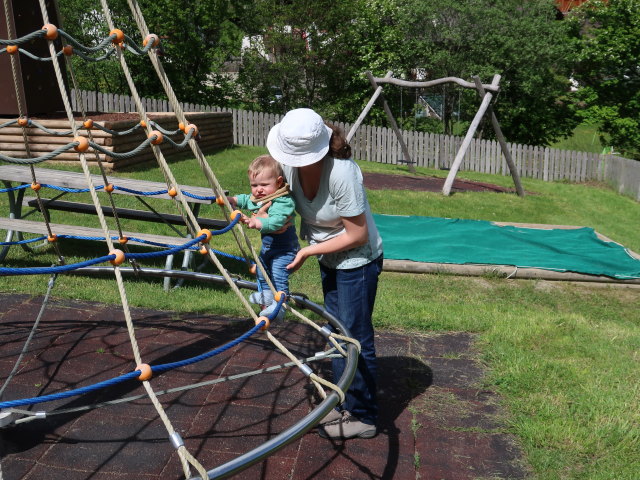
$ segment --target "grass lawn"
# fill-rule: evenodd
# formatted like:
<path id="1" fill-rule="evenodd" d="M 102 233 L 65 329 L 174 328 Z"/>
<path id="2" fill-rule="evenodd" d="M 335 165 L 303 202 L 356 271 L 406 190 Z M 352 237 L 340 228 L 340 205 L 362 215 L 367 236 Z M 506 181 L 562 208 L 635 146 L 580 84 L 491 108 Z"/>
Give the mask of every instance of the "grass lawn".
<path id="1" fill-rule="evenodd" d="M 377 327 L 409 332 L 467 331 L 477 333 L 487 373 L 484 386 L 500 393 L 509 415 L 510 431 L 519 438 L 535 479 L 638 479 L 640 474 L 640 289 L 527 280 L 509 280 L 488 276 L 477 278 L 383 272 L 374 319 Z M 497 193 L 465 193 L 444 197 L 437 193 L 394 191 L 369 191 L 373 212 L 503 221 L 588 226 L 640 253 L 640 204 L 602 185 L 582 185 L 522 179 L 527 197 Z M 160 280 L 126 280 L 127 296 L 133 306 L 245 316 L 236 298 L 224 289 L 191 283 L 162 295 Z M 250 160 L 265 150 L 261 148 L 235 147 L 207 157 L 222 186 L 233 194 L 247 192 L 246 168 Z M 118 304 L 120 299 L 112 280 L 61 275 L 53 293 L 58 296 Z M 311 259 L 292 279 L 292 291 L 307 293 L 313 301 L 322 302 L 317 265 Z M 46 277 L 17 276 L 0 278 L 0 291 L 42 294 L 46 289 Z M 50 265 L 57 259 L 50 247 L 30 255 L 13 247 L 4 266 Z M 68 262 L 106 254 L 103 244 L 72 242 L 60 245 Z M 206 182 L 193 159 L 170 163 L 179 183 L 205 186 Z M 150 166 L 122 171 L 118 175 L 162 181 L 162 174 Z M 97 226 L 95 218 L 53 211 L 53 221 Z M 512 187 L 511 178 L 461 172 L 459 177 Z M 363 170 L 407 175 L 406 167 L 359 162 Z M 234 254 L 240 253 L 232 238 L 214 237 L 213 247 Z M 168 234 L 163 225 L 127 223 L 125 229 Z M 243 266 L 232 260 L 224 261 L 232 273 L 248 277 Z M 203 215 L 221 218 L 219 208 L 215 205 L 204 208 Z M 118 205 L 135 207 L 135 199 L 117 196 Z M 445 175 L 441 172 L 418 168 L 418 175 Z M 0 215 L 7 214 L 6 198 L 1 196 Z M 248 232 L 255 246 L 259 245 L 258 232 Z M 166 208 L 169 202 L 156 201 L 157 208 Z"/>

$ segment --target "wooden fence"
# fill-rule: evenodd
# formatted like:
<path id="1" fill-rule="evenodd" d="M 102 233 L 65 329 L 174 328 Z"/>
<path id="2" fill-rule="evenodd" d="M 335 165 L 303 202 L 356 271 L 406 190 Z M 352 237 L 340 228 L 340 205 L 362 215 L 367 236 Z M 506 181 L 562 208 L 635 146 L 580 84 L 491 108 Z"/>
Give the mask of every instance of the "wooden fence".
<path id="1" fill-rule="evenodd" d="M 640 162 L 615 156 L 509 143 L 508 147 L 521 177 L 534 178 L 546 181 L 566 180 L 571 182 L 604 181 L 610 184 L 621 193 L 640 201 Z M 408 147 L 412 162 L 417 166 L 444 169 L 449 169 L 464 138 L 459 137 L 412 131 L 403 131 L 403 137 Z M 380 163 L 395 164 L 406 163 L 396 136 L 390 128 L 361 125 L 351 142 L 354 158 Z M 203 111 L 207 112 L 225 111 L 233 114 L 234 145 L 264 146 L 269 129 L 281 120 L 281 115 L 184 103 L 181 107 L 187 112 Z M 497 141 L 473 139 L 459 170 L 506 175 L 510 173 Z M 85 111 L 108 112 L 136 112 L 135 104 L 129 96 L 80 91 L 78 96 Z M 171 112 L 167 100 L 143 99 L 143 107 L 150 112 Z M 75 94 L 71 94 L 73 110 L 80 110 Z M 347 133 L 352 125 L 339 123 Z"/>

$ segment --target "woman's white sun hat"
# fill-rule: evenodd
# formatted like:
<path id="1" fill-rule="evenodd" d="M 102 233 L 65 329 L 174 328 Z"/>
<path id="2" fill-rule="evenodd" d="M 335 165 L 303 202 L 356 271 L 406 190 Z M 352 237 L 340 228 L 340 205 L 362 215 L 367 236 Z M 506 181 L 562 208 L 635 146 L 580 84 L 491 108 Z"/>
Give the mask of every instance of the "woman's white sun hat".
<path id="1" fill-rule="evenodd" d="M 285 165 L 293 167 L 303 167 L 318 162 L 328 154 L 332 129 L 324 124 L 322 117 L 312 110 L 307 108 L 301 108 L 288 111 L 282 120 L 270 130 L 266 144 L 270 154 L 279 162 Z"/>

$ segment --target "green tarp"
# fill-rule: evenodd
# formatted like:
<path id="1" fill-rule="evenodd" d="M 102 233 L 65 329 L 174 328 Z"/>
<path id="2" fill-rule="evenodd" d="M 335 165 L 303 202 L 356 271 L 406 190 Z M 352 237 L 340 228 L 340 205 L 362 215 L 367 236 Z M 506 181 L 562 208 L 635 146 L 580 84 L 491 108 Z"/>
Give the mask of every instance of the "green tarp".
<path id="1" fill-rule="evenodd" d="M 373 215 L 383 240 L 385 258 L 433 263 L 509 265 L 525 268 L 537 268 L 555 271 L 607 276 L 623 280 L 640 278 L 640 260 L 636 259 L 622 246 L 616 243 L 600 240 L 592 228 L 563 229 L 552 229 L 548 230 L 497 225 L 491 222 L 485 221 L 412 216 Z"/>

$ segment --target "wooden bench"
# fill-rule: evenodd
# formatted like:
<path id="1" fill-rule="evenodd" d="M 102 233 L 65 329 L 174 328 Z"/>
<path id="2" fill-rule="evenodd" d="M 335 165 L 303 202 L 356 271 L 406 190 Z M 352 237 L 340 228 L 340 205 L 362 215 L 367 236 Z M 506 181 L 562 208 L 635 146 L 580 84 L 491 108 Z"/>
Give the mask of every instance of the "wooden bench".
<path id="1" fill-rule="evenodd" d="M 41 221 L 34 221 L 30 220 L 6 218 L 0 217 L 0 230 L 4 230 L 18 232 L 25 232 L 43 235 L 48 235 L 48 231 L 45 223 Z M 146 242 L 154 242 L 174 246 L 186 243 L 188 239 L 175 236 L 169 236 L 122 231 L 124 235 L 131 239 L 129 243 L 149 246 Z M 50 223 L 51 230 L 57 235 L 67 235 L 104 238 L 104 233 L 102 229 L 72 225 Z M 111 231 L 112 236 L 117 236 L 117 232 Z M 140 242 L 133 240 L 136 238 L 144 241 Z"/>
<path id="2" fill-rule="evenodd" d="M 138 220 L 161 223 L 168 223 L 174 225 L 184 225 L 184 220 L 182 216 L 176 214 L 160 213 L 150 211 L 117 207 L 116 209 L 117 218 L 126 219 Z M 55 199 L 41 199 L 45 213 L 49 210 L 57 210 L 77 213 L 90 214 L 96 214 L 96 207 L 92 204 L 66 201 Z M 202 228 L 217 229 L 221 229 L 227 226 L 228 222 L 225 220 L 212 219 L 199 217 L 197 222 Z M 41 212 L 39 203 L 36 197 L 24 197 L 22 204 L 29 207 Z M 113 209 L 109 206 L 101 206 L 104 216 L 111 217 L 115 217 Z"/>
<path id="3" fill-rule="evenodd" d="M 142 221 L 166 223 L 176 232 L 176 236 L 145 234 L 134 232 L 123 232 L 125 236 L 158 243 L 172 245 L 180 245 L 187 241 L 187 234 L 178 230 L 176 226 L 186 227 L 181 215 L 158 212 L 147 203 L 140 192 L 155 192 L 168 189 L 165 183 L 116 177 L 108 175 L 107 182 L 119 187 L 130 190 L 114 189 L 113 194 L 135 196 L 148 210 L 116 207 L 118 218 Z M 31 212 L 41 210 L 40 205 L 35 197 L 25 197 L 25 191 L 29 189 L 6 192 L 9 202 L 9 218 L 0 218 L 0 230 L 7 230 L 6 241 L 11 241 L 15 234 L 20 241 L 24 232 L 44 235 L 48 234 L 45 222 L 32 221 L 23 219 L 22 206 L 32 207 Z M 179 185 L 180 190 L 198 197 L 184 196 L 201 228 L 220 229 L 229 225 L 226 220 L 203 218 L 199 217 L 200 205 L 214 203 L 213 193 L 210 188 L 185 185 Z M 84 189 L 88 187 L 86 178 L 83 173 L 41 168 L 34 168 L 36 179 L 40 184 L 46 184 L 69 189 Z M 49 211 L 56 210 L 96 215 L 96 207 L 88 203 L 60 200 L 68 192 L 62 192 L 52 199 L 42 198 L 44 214 L 47 219 L 51 218 Z M 30 167 L 19 165 L 1 165 L 0 170 L 0 180 L 8 189 L 15 184 L 32 184 L 32 175 Z M 50 223 L 53 232 L 58 235 L 70 235 L 94 237 L 105 237 L 101 228 L 92 228 L 70 225 Z M 102 175 L 91 175 L 91 180 L 95 188 L 105 184 Z M 100 206 L 104 215 L 110 217 L 114 216 L 113 210 L 109 204 Z M 190 251 L 185 251 L 182 269 L 188 268 L 190 260 Z M 174 200 L 166 193 L 153 195 L 154 199 Z M 0 262 L 4 259 L 10 246 L 4 246 L 0 251 Z M 166 268 L 170 270 L 172 263 L 172 256 L 167 258 Z M 105 198 L 106 193 L 99 193 L 100 197 Z M 111 230 L 111 235 L 117 235 L 117 231 Z M 27 250 L 28 245 L 20 245 Z M 165 289 L 169 286 L 165 279 Z"/>

